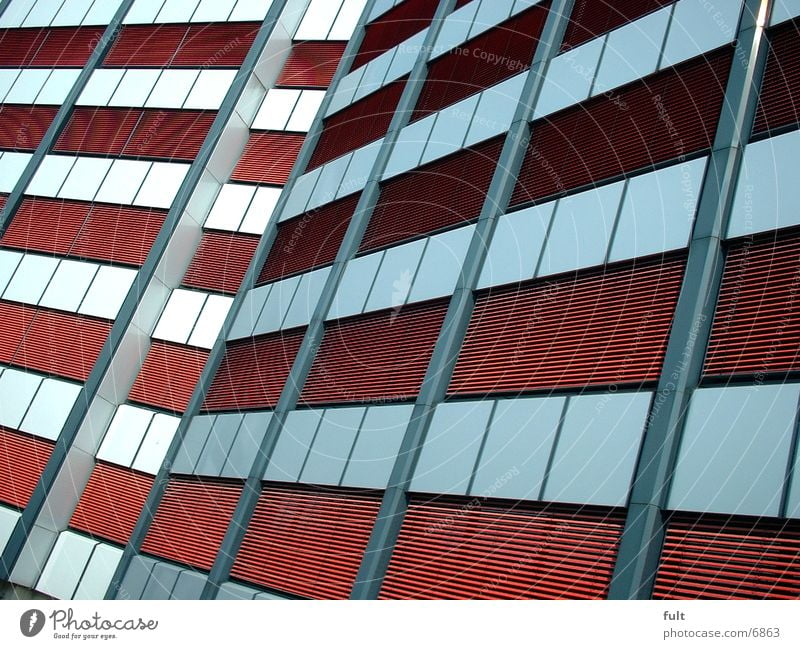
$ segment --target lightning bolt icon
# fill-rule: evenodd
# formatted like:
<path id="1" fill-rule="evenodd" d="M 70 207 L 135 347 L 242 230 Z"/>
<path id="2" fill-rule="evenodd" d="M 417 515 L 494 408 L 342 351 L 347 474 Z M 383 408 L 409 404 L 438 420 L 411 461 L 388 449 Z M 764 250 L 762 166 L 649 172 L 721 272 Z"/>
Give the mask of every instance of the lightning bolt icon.
<path id="1" fill-rule="evenodd" d="M 29 631 L 32 631 L 38 619 L 38 614 L 34 611 L 33 611 L 30 616 L 29 621 Z"/>

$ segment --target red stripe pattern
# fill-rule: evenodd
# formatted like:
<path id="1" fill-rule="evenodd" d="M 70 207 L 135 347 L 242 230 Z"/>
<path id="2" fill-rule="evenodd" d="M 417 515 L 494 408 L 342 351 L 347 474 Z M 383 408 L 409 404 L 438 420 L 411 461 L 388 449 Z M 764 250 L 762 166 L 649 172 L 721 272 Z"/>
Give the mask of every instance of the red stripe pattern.
<path id="1" fill-rule="evenodd" d="M 654 599 L 778 599 L 797 600 L 800 596 L 800 524 L 796 521 L 784 521 L 772 519 L 754 519 L 736 516 L 701 516 L 686 514 L 675 514 L 669 523 L 654 590 Z"/>
<path id="2" fill-rule="evenodd" d="M 770 49 L 762 82 L 759 101 L 753 129 L 754 134 L 762 133 L 772 129 L 800 122 L 800 106 L 797 99 L 800 94 L 800 21 L 791 21 L 772 30 L 770 37 Z"/>
<path id="3" fill-rule="evenodd" d="M 412 500 L 405 517 L 380 595 L 380 599 L 603 599 L 606 595 L 612 574 L 624 521 L 623 513 L 617 510 L 531 504 L 510 506 L 504 503 L 470 503 L 465 499 L 447 499 L 437 503 Z"/>
<path id="4" fill-rule="evenodd" d="M 308 598 L 329 599 L 346 599 L 352 587 L 380 505 L 380 500 L 375 496 L 334 489 L 317 490 L 268 487 L 262 492 L 232 570 L 232 575 L 236 578 Z"/>
<path id="5" fill-rule="evenodd" d="M 195 386 L 199 379 L 209 355 L 208 350 L 162 341 L 153 341 L 139 373 L 129 393 L 129 400 L 178 413 L 185 412 Z"/>
<path id="6" fill-rule="evenodd" d="M 731 62 L 731 49 L 727 47 L 709 54 L 628 85 L 611 97 L 599 96 L 532 123 L 532 135 L 511 201 L 514 206 L 562 193 L 567 190 L 587 185 L 709 148 L 712 144 L 723 103 L 725 86 Z"/>
<path id="7" fill-rule="evenodd" d="M 657 379 L 660 374 L 670 326 L 682 281 L 684 262 L 683 258 L 664 261 L 657 259 L 576 274 L 548 281 L 537 280 L 528 285 L 480 293 L 449 387 L 449 394 L 479 394 L 611 384 L 636 384 Z"/>
<path id="8" fill-rule="evenodd" d="M 382 184 L 381 192 L 360 247 L 361 252 L 388 246 L 406 240 L 447 228 L 460 226 L 479 217 L 503 144 L 503 138 L 499 137 L 461 151 L 392 179 Z"/>
<path id="9" fill-rule="evenodd" d="M 0 104 L 0 149 L 8 149 L 18 151 L 33 151 L 38 146 L 55 116 L 58 108 L 48 106 L 25 106 L 5 104 Z"/>
<path id="10" fill-rule="evenodd" d="M 0 427 L 0 502 L 16 507 L 22 508 L 26 507 L 40 476 L 53 450 L 53 444 L 46 440 L 36 438 L 4 427 Z"/>
<path id="11" fill-rule="evenodd" d="M 72 528 L 109 541 L 123 545 L 128 542 L 154 482 L 152 476 L 127 468 L 100 462 L 95 467 L 70 522 Z"/>
<path id="12" fill-rule="evenodd" d="M 623 3 L 613 3 L 606 0 L 577 0 L 574 5 L 568 26 L 562 44 L 561 51 L 572 49 L 594 38 L 635 20 L 664 6 L 674 3 L 676 0 L 627 0 Z"/>
<path id="13" fill-rule="evenodd" d="M 800 368 L 800 298 L 797 291 L 800 286 L 800 233 L 794 232 L 790 234 L 769 235 L 773 239 L 746 240 L 737 243 L 729 250 L 705 365 L 706 374 L 721 375 L 783 372 Z"/>
<path id="14" fill-rule="evenodd" d="M 194 257 L 183 279 L 183 285 L 185 286 L 226 293 L 236 293 L 243 280 L 259 241 L 259 236 L 233 233 L 205 232 Z"/>
<path id="15" fill-rule="evenodd" d="M 346 44 L 341 42 L 310 41 L 294 43 L 290 54 L 281 72 L 276 85 L 287 87 L 315 88 L 326 89 L 330 84 L 343 54 Z"/>
<path id="16" fill-rule="evenodd" d="M 84 67 L 103 34 L 103 28 L 96 26 L 80 27 L 20 28 L 0 29 L 0 67 Z"/>
<path id="17" fill-rule="evenodd" d="M 350 318 L 329 324 L 300 398 L 307 404 L 380 401 L 404 401 L 412 399 L 418 394 L 448 307 L 447 299 Z"/>
<path id="18" fill-rule="evenodd" d="M 269 132 L 256 132 L 251 134 L 244 151 L 231 176 L 232 180 L 245 182 L 282 185 L 286 182 L 305 139 L 305 134 L 300 134 Z"/>
<path id="19" fill-rule="evenodd" d="M 210 570 L 216 557 L 242 491 L 242 484 L 233 481 L 205 480 L 187 477 L 171 478 L 142 546 L 141 551 L 204 570 Z"/>
<path id="20" fill-rule="evenodd" d="M 267 335 L 228 344 L 225 355 L 208 392 L 203 407 L 204 411 L 272 408 L 276 405 L 304 336 L 305 329 Z"/>

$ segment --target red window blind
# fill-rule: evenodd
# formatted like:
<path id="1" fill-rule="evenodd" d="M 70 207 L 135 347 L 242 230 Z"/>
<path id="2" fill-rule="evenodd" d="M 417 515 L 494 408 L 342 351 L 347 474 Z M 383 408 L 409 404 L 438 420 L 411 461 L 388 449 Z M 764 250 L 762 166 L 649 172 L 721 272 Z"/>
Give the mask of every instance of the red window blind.
<path id="1" fill-rule="evenodd" d="M 247 22 L 218 23 L 190 25 L 180 24 L 148 25 L 128 25 L 124 26 L 104 61 L 104 67 L 138 67 L 143 66 L 166 67 L 237 67 L 241 65 L 261 23 Z"/>
<path id="2" fill-rule="evenodd" d="M 259 241 L 259 236 L 233 233 L 205 232 L 199 247 L 183 279 L 184 286 L 228 293 L 237 293 Z"/>
<path id="3" fill-rule="evenodd" d="M 480 293 L 449 388 L 449 394 L 483 394 L 495 392 L 514 392 L 546 388 L 610 384 L 634 384 L 657 379 L 660 373 L 669 330 L 681 284 L 684 267 L 683 257 L 664 260 L 658 258 L 570 275 L 547 281 L 538 280 L 525 285 Z"/>
<path id="4" fill-rule="evenodd" d="M 35 370 L 85 382 L 92 369 L 112 326 L 109 320 L 0 302 L 0 320 L 3 324 L 3 335 L 0 339 L 0 361 Z"/>
<path id="5" fill-rule="evenodd" d="M 724 97 L 724 91 L 731 60 L 731 48 L 726 48 L 633 83 L 614 93 L 612 97 L 600 96 L 533 123 L 531 138 L 511 201 L 514 206 L 556 194 L 709 148 L 712 144 Z"/>
<path id="6" fill-rule="evenodd" d="M 38 146 L 56 114 L 58 108 L 47 106 L 25 106 L 5 104 L 0 104 L 0 149 L 8 149 L 20 151 L 33 151 Z"/>
<path id="7" fill-rule="evenodd" d="M 363 40 L 352 65 L 353 71 L 372 60 L 381 54 L 426 28 L 431 22 L 438 4 L 429 0 L 405 0 L 366 26 Z"/>
<path id="8" fill-rule="evenodd" d="M 228 344 L 226 352 L 205 399 L 203 410 L 208 411 L 273 408 L 277 403 L 305 333 L 305 329 L 296 330 L 265 335 Z"/>
<path id="9" fill-rule="evenodd" d="M 141 551 L 209 571 L 216 557 L 242 491 L 242 484 L 238 482 L 187 477 L 170 478 L 170 480 L 142 546 Z"/>
<path id="10" fill-rule="evenodd" d="M 26 507 L 36 485 L 53 450 L 53 444 L 46 440 L 41 439 L 0 426 L 0 501 L 13 506 L 22 508 Z"/>
<path id="11" fill-rule="evenodd" d="M 360 247 L 360 251 L 372 250 L 446 228 L 459 226 L 478 217 L 485 200 L 503 144 L 503 137 L 498 137 L 396 177 L 382 184 L 381 192 Z"/>
<path id="12" fill-rule="evenodd" d="M 346 43 L 321 41 L 294 42 L 290 55 L 283 68 L 277 82 L 278 86 L 313 88 L 327 88 L 331 82 L 345 49 Z"/>
<path id="13" fill-rule="evenodd" d="M 331 599 L 346 599 L 352 587 L 380 505 L 379 497 L 337 489 L 314 490 L 307 488 L 266 487 L 260 497 L 232 570 L 233 577 L 282 591 L 310 598 Z"/>
<path id="14" fill-rule="evenodd" d="M 265 264 L 257 280 L 259 284 L 269 282 L 291 274 L 309 270 L 331 263 L 335 258 L 346 230 L 355 211 L 360 197 L 360 193 L 328 204 L 319 209 L 278 224 L 277 235 Z"/>
<path id="15" fill-rule="evenodd" d="M 800 599 L 800 522 L 772 519 L 756 519 L 738 516 L 674 514 L 669 523 L 654 590 L 654 599 Z"/>
<path id="16" fill-rule="evenodd" d="M 377 91 L 359 100 L 324 120 L 322 132 L 308 166 L 308 171 L 384 136 L 388 130 L 406 83 L 407 77 L 388 84 Z"/>
<path id="17" fill-rule="evenodd" d="M 542 2 L 467 42 L 449 53 L 434 60 L 429 66 L 426 80 L 417 102 L 412 121 L 439 110 L 484 89 L 488 88 L 529 68 L 548 12 L 549 2 Z"/>
<path id="18" fill-rule="evenodd" d="M 129 400 L 180 413 L 185 411 L 209 355 L 209 351 L 175 343 L 160 341 L 153 341 L 142 367 L 129 393 Z"/>
<path id="19" fill-rule="evenodd" d="M 128 542 L 154 482 L 153 476 L 111 464 L 100 462 L 95 467 L 70 522 L 71 528 L 123 545 Z"/>
<path id="20" fill-rule="evenodd" d="M 429 502 L 415 497 L 408 508 L 380 595 L 380 599 L 602 599 L 606 595 L 612 574 L 624 521 L 623 512 L 604 508 L 535 504 L 513 504 L 485 501 L 473 506 L 464 498 L 450 498 Z"/>
<path id="21" fill-rule="evenodd" d="M 734 243 L 729 250 L 705 364 L 705 374 L 720 375 L 783 372 L 800 368 L 800 302 L 795 294 L 800 283 L 800 232 L 791 231 Z"/>
<path id="22" fill-rule="evenodd" d="M 0 67 L 83 67 L 88 60 L 103 34 L 103 29 L 96 26 L 81 27 L 23 28 L 0 29 Z"/>
<path id="23" fill-rule="evenodd" d="M 577 0 L 574 5 L 560 51 L 571 49 L 594 38 L 635 20 L 664 6 L 671 4 L 676 0 L 627 0 L 623 3 L 619 2 L 615 3 L 608 0 Z"/>
<path id="24" fill-rule="evenodd" d="M 165 158 L 176 160 L 192 160 L 197 154 L 216 115 L 216 111 L 94 108 L 76 108 L 55 147 L 55 151 L 102 153 L 139 157 Z"/>
<path id="25" fill-rule="evenodd" d="M 231 180 L 247 182 L 283 185 L 287 180 L 305 138 L 304 134 L 281 133 L 271 132 L 256 132 L 251 134 L 244 151 L 231 176 Z"/>
<path id="26" fill-rule="evenodd" d="M 64 254 L 69 252 L 77 235 L 85 221 L 91 208 L 91 203 L 41 198 L 24 198 L 0 241 L 3 246 L 35 251 Z"/>
<path id="27" fill-rule="evenodd" d="M 757 134 L 779 127 L 800 122 L 800 105 L 797 99 L 800 94 L 800 22 L 792 21 L 773 29 L 770 35 L 770 49 L 760 91 L 760 96 L 754 124 L 753 133 Z"/>
<path id="28" fill-rule="evenodd" d="M 317 404 L 343 402 L 396 401 L 413 399 L 418 393 L 426 371 L 448 307 L 447 299 L 345 319 L 328 325 L 302 394 L 304 403 Z"/>

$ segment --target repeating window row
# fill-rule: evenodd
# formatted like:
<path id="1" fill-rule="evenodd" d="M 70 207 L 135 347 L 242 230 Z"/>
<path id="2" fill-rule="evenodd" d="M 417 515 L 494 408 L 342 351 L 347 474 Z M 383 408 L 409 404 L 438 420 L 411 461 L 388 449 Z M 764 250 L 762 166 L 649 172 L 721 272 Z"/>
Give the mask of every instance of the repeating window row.
<path id="1" fill-rule="evenodd" d="M 367 0 L 311 0 L 297 30 L 294 35 L 294 40 L 349 40 L 365 5 Z"/>
<path id="2" fill-rule="evenodd" d="M 36 584 L 35 589 L 58 599 L 94 600 L 103 599 L 122 555 L 122 548 L 112 546 L 70 531 L 63 531 L 59 536 Z"/>
<path id="3" fill-rule="evenodd" d="M 195 600 L 199 599 L 206 582 L 206 575 L 194 570 L 144 556 L 134 556 L 126 573 L 120 589 L 120 598 L 124 597 L 137 600 Z"/>
<path id="4" fill-rule="evenodd" d="M 232 21 L 262 21 L 272 3 L 272 0 L 136 0 L 123 19 L 123 24 L 137 24 Z"/>
<path id="5" fill-rule="evenodd" d="M 235 75 L 236 70 L 206 70 L 192 69 L 172 70 L 150 69 L 96 69 L 76 102 L 80 106 L 140 107 L 151 108 L 218 109 L 222 102 Z"/>
<path id="6" fill-rule="evenodd" d="M 55 441 L 59 435 L 68 415 L 81 390 L 81 385 L 14 369 L 0 366 L 0 401 L 3 405 L 0 409 L 0 426 L 17 430 Z"/>
<path id="7" fill-rule="evenodd" d="M 56 27 L 48 29 L 33 28 L 17 29 L 0 29 L 0 65 L 4 68 L 81 68 L 86 64 L 103 35 L 104 27 Z"/>
<path id="8" fill-rule="evenodd" d="M 66 0 L 60 3 L 49 0 L 13 0 L 0 16 L 0 27 L 46 27 L 88 25 L 104 25 L 109 23 L 121 4 L 122 0 Z"/>
<path id="9" fill-rule="evenodd" d="M 178 425 L 180 419 L 174 416 L 158 413 L 146 408 L 124 404 L 119 406 L 104 437 L 96 458 L 121 466 L 155 475 L 160 468 Z"/>
<path id="10" fill-rule="evenodd" d="M 325 92 L 321 90 L 305 90 L 282 88 L 271 88 L 267 93 L 251 126 L 252 129 L 305 132 L 309 129 L 324 97 Z"/>
<path id="11" fill-rule="evenodd" d="M 117 160 L 89 157 L 79 157 L 60 155 L 46 155 L 26 189 L 26 194 L 40 196 L 161 208 L 169 208 L 189 168 L 188 164 L 182 163 Z M 12 154 L 6 153 L 0 160 L 0 168 L 2 168 L 5 157 Z"/>
<path id="12" fill-rule="evenodd" d="M 228 183 L 223 185 L 217 198 L 205 222 L 204 227 L 210 229 L 261 235 L 271 217 L 281 191 L 280 187 L 257 187 L 247 184 Z"/>
<path id="13" fill-rule="evenodd" d="M 172 292 L 153 333 L 153 338 L 211 349 L 224 322 L 233 299 L 229 297 L 181 289 L 177 289 Z"/>
<path id="14" fill-rule="evenodd" d="M 61 68 L 57 69 L 35 68 L 18 69 L 14 68 L 0 69 L 0 103 L 59 105 L 63 104 L 79 75 L 81 70 L 77 68 Z"/>
<path id="15" fill-rule="evenodd" d="M 2 299 L 16 302 L 87 315 L 111 319 L 115 318 L 136 276 L 136 271 L 132 269 L 101 265 L 89 262 L 23 253 L 7 250 L 0 250 L 0 288 Z"/>

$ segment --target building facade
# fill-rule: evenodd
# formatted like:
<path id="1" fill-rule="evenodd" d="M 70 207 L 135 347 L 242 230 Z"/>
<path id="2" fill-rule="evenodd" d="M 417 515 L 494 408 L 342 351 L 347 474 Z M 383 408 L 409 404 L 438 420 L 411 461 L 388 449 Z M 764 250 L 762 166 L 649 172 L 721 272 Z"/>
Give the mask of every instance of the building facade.
<path id="1" fill-rule="evenodd" d="M 795 159 L 800 151 L 800 3 L 796 0 L 538 0 L 2 0 L 0 12 L 0 579 L 51 597 L 92 599 L 800 598 L 800 497 L 798 419 L 800 399 L 800 237 Z"/>

